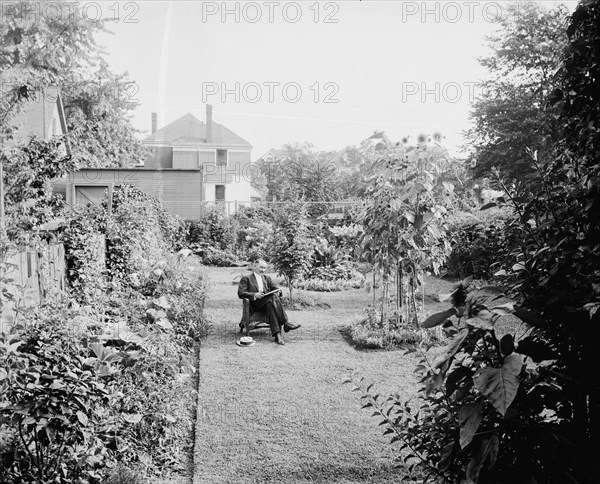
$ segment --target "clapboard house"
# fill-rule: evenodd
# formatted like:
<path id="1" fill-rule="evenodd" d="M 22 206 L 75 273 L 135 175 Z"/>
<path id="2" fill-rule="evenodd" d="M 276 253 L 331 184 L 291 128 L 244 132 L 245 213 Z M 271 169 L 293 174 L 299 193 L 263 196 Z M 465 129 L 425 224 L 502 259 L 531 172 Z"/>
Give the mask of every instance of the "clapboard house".
<path id="1" fill-rule="evenodd" d="M 201 121 L 189 113 L 158 130 L 156 116 L 152 114 L 152 133 L 142 141 L 149 150 L 149 155 L 142 165 L 126 169 L 122 168 L 82 169 L 70 175 L 67 182 L 66 193 L 67 203 L 71 205 L 90 202 L 98 203 L 106 191 L 111 192 L 114 186 L 124 184 L 136 185 L 143 191 L 161 201 L 168 210 L 187 220 L 198 219 L 208 204 L 231 202 L 237 204 L 251 201 L 260 195 L 250 186 L 249 177 L 252 145 L 224 126 L 212 120 L 212 106 L 206 105 L 206 121 Z"/>

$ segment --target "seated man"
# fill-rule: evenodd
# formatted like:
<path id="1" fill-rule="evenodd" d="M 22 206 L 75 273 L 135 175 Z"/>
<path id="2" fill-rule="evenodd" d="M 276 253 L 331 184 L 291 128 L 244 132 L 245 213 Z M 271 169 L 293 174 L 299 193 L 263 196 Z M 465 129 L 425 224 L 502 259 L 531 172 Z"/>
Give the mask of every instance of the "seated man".
<path id="1" fill-rule="evenodd" d="M 264 312 L 267 314 L 270 326 L 271 333 L 274 337 L 276 342 L 281 345 L 285 345 L 281 333 L 281 326 L 285 332 L 297 329 L 301 326 L 297 324 L 290 323 L 280 300 L 281 290 L 277 285 L 275 285 L 270 277 L 264 274 L 267 267 L 266 261 L 259 259 L 251 263 L 252 274 L 242 277 L 239 283 L 238 290 L 238 294 L 239 298 L 248 298 L 253 311 Z M 279 288 L 279 291 L 265 296 L 264 294 Z"/>

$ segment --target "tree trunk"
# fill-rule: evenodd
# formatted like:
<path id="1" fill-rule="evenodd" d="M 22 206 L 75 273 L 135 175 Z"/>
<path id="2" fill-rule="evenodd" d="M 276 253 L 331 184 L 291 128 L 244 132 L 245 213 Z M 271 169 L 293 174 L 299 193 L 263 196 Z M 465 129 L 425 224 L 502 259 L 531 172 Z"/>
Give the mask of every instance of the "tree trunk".
<path id="1" fill-rule="evenodd" d="M 288 285 L 288 287 L 290 298 L 290 307 L 294 306 L 293 305 L 292 283 L 292 280 L 287 275 L 285 278 Z"/>
<path id="2" fill-rule="evenodd" d="M 376 306 L 376 280 L 375 267 L 374 264 L 372 268 L 373 272 L 373 282 L 372 286 L 373 292 L 373 308 L 377 307 Z"/>

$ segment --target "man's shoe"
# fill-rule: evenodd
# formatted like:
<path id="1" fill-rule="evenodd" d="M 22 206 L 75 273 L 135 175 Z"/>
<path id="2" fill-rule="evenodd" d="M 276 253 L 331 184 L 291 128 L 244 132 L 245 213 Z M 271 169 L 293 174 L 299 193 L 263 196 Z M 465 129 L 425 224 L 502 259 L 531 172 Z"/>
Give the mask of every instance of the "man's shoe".
<path id="1" fill-rule="evenodd" d="M 275 341 L 280 345 L 285 345 L 285 343 L 282 337 L 281 333 L 277 333 L 275 336 Z"/>
<path id="2" fill-rule="evenodd" d="M 286 333 L 290 331 L 295 330 L 301 327 L 301 325 L 299 324 L 289 323 L 285 323 L 284 326 L 284 330 Z"/>

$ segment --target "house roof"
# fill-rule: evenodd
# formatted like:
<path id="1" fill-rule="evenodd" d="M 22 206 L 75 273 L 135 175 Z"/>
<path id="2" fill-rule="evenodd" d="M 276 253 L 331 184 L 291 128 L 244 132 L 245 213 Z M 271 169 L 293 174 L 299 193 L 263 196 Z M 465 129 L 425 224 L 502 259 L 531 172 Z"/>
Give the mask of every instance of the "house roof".
<path id="1" fill-rule="evenodd" d="M 351 146 L 346 146 L 335 153 L 335 155 L 331 158 L 330 163 L 334 163 L 337 165 L 344 165 L 344 159 L 346 154 L 351 148 Z"/>
<path id="2" fill-rule="evenodd" d="M 251 148 L 251 144 L 224 126 L 213 121 L 212 124 L 212 140 L 208 144 L 206 140 L 206 124 L 191 114 L 188 113 L 178 119 L 158 130 L 154 133 L 143 139 L 143 143 L 148 144 L 165 144 L 173 146 L 195 144 L 226 145 L 233 145 Z"/>
<path id="3" fill-rule="evenodd" d="M 283 149 L 271 149 L 264 154 L 256 161 L 260 160 L 264 160 L 268 155 L 272 155 L 276 160 L 277 161 L 281 161 L 287 158 L 288 158 L 288 154 L 287 150 Z"/>

